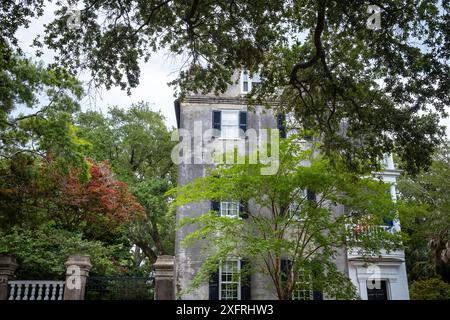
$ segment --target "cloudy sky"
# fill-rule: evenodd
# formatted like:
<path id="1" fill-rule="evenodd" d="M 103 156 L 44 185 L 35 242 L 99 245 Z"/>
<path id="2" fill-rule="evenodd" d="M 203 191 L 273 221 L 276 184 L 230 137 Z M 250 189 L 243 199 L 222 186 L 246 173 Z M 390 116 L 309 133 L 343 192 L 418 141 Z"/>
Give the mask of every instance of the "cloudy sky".
<path id="1" fill-rule="evenodd" d="M 181 65 L 180 60 L 163 52 L 154 53 L 148 63 L 141 63 L 141 70 L 140 85 L 133 89 L 130 96 L 124 91 L 119 88 L 114 88 L 110 90 L 100 90 L 99 94 L 92 94 L 82 100 L 82 109 L 92 109 L 106 111 L 108 107 L 116 105 L 125 108 L 139 101 L 143 101 L 148 102 L 153 110 L 160 111 L 164 116 L 168 125 L 175 127 L 176 123 L 173 105 L 174 97 L 174 89 L 166 84 L 175 78 Z M 34 58 L 35 49 L 30 47 L 34 38 L 39 34 L 44 33 L 44 24 L 48 23 L 53 20 L 55 7 L 56 8 L 55 4 L 48 4 L 44 16 L 33 21 L 28 29 L 20 29 L 17 35 L 23 49 L 29 57 Z M 44 50 L 44 55 L 39 58 L 45 63 L 51 62 L 53 58 L 53 53 L 48 50 Z M 442 124 L 446 125 L 447 129 L 447 136 L 450 136 L 450 118 L 442 120 Z M 89 81 L 89 74 L 82 74 L 78 77 L 83 81 Z"/>
<path id="2" fill-rule="evenodd" d="M 113 88 L 110 90 L 99 90 L 98 94 L 93 94 L 83 99 L 82 104 L 83 109 L 107 110 L 109 106 L 115 105 L 125 108 L 136 102 L 143 101 L 148 102 L 153 110 L 160 111 L 165 117 L 168 125 L 175 127 L 176 123 L 175 115 L 173 106 L 174 96 L 174 89 L 166 84 L 175 78 L 178 71 L 182 63 L 174 57 L 163 52 L 159 52 L 154 54 L 148 63 L 140 63 L 141 71 L 140 84 L 137 88 L 133 89 L 130 96 L 124 91 L 119 88 Z M 17 35 L 21 46 L 29 58 L 35 58 L 35 49 L 31 47 L 33 39 L 39 34 L 44 33 L 44 24 L 51 22 L 54 17 L 55 4 L 48 4 L 45 14 L 40 18 L 32 21 L 28 29 L 20 29 Z M 44 50 L 44 55 L 38 59 L 47 64 L 53 61 L 53 52 L 48 50 Z M 86 73 L 79 76 L 80 80 L 87 82 L 90 76 Z"/>

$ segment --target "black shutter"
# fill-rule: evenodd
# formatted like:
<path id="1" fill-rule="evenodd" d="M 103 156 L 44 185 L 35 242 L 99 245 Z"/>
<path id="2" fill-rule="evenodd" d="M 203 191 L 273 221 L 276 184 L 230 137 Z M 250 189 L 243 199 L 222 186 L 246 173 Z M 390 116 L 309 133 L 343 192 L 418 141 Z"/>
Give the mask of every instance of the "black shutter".
<path id="1" fill-rule="evenodd" d="M 216 215 L 220 215 L 220 202 L 216 201 L 211 201 L 211 210 L 216 212 Z"/>
<path id="2" fill-rule="evenodd" d="M 323 296 L 322 292 L 318 291 L 313 291 L 313 300 L 323 300 Z"/>
<path id="3" fill-rule="evenodd" d="M 248 269 L 250 261 L 243 259 L 240 261 L 241 265 L 241 271 L 244 270 L 244 274 L 241 277 L 241 300 L 251 300 L 251 273 Z"/>
<path id="4" fill-rule="evenodd" d="M 245 111 L 240 111 L 239 114 L 239 126 L 240 130 L 241 130 L 245 133 L 247 129 L 247 112 Z"/>
<path id="5" fill-rule="evenodd" d="M 285 125 L 285 115 L 283 114 L 278 114 L 277 117 L 277 127 L 280 133 L 280 138 L 285 138 L 287 137 Z"/>
<path id="6" fill-rule="evenodd" d="M 390 227 L 391 229 L 394 225 L 394 220 L 390 219 L 392 218 L 385 217 L 384 216 L 383 221 L 385 225 Z"/>
<path id="7" fill-rule="evenodd" d="M 209 300 L 219 300 L 219 270 L 218 270 L 210 275 L 209 284 Z"/>
<path id="8" fill-rule="evenodd" d="M 221 111 L 219 110 L 213 110 L 212 117 L 212 128 L 214 129 L 221 130 Z"/>
<path id="9" fill-rule="evenodd" d="M 248 217 L 248 214 L 247 209 L 248 211 L 248 206 L 246 202 L 244 203 L 241 201 L 239 204 L 239 214 L 240 218 L 245 219 L 249 218 Z"/>
<path id="10" fill-rule="evenodd" d="M 316 202 L 316 195 L 313 191 L 309 190 L 307 190 L 307 200 L 309 200 L 315 202 Z"/>
<path id="11" fill-rule="evenodd" d="M 286 282 L 288 279 L 288 275 L 290 274 L 292 267 L 292 263 L 290 260 L 286 259 L 281 259 L 280 263 L 281 275 L 281 282 Z"/>

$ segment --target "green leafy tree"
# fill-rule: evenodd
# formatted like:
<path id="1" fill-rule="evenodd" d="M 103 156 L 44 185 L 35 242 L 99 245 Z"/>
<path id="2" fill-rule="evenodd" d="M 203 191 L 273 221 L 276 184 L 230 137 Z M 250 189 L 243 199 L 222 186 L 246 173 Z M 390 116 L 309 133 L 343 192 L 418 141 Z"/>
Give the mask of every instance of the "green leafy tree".
<path id="1" fill-rule="evenodd" d="M 152 264 L 159 255 L 172 253 L 174 244 L 174 229 L 175 219 L 174 212 L 169 210 L 168 201 L 164 193 L 175 185 L 176 179 L 176 168 L 173 163 L 170 156 L 174 144 L 171 140 L 171 133 L 166 126 L 162 115 L 151 110 L 147 104 L 141 102 L 126 110 L 115 107 L 110 109 L 107 115 L 91 111 L 80 114 L 78 118 L 79 136 L 92 142 L 93 146 L 91 156 L 98 160 L 108 160 L 117 176 L 129 184 L 131 190 L 145 210 L 145 219 L 133 222 L 129 229 L 129 237 L 142 251 Z"/>
<path id="2" fill-rule="evenodd" d="M 126 184 L 112 177 L 112 173 L 105 164 L 98 164 L 90 161 L 89 177 L 87 181 L 80 179 L 78 171 L 73 169 L 71 174 L 65 174 L 54 170 L 53 166 L 44 162 L 29 158 L 25 163 L 14 163 L 13 168 L 0 168 L 0 252 L 17 256 L 20 266 L 17 275 L 24 279 L 55 279 L 63 277 L 64 262 L 70 254 L 81 253 L 90 255 L 93 265 L 93 274 L 113 274 L 135 272 L 131 250 L 132 244 L 126 236 L 127 232 L 125 226 L 142 212 L 142 208 L 128 190 Z"/>
<path id="3" fill-rule="evenodd" d="M 68 172 L 70 166 L 82 168 L 80 175 L 87 176 L 87 164 L 84 158 L 84 152 L 90 146 L 87 142 L 77 138 L 76 129 L 72 123 L 72 114 L 79 110 L 78 100 L 82 94 L 82 84 L 63 69 L 46 67 L 23 57 L 17 52 L 10 53 L 11 48 L 0 43 L 0 102 L 0 161 L 5 164 L 20 161 L 27 157 L 53 157 L 55 166 Z"/>
<path id="4" fill-rule="evenodd" d="M 140 76 L 139 62 L 148 60 L 153 52 L 162 49 L 183 57 L 184 62 L 178 77 L 173 83 L 178 86 L 181 97 L 188 92 L 223 92 L 232 81 L 231 76 L 235 70 L 244 68 L 261 74 L 263 84 L 252 93 L 258 102 L 266 103 L 278 98 L 283 110 L 295 114 L 295 125 L 308 129 L 319 129 L 323 140 L 323 151 L 343 161 L 352 169 L 358 170 L 360 165 L 375 166 L 384 153 L 395 151 L 402 159 L 406 170 L 413 173 L 430 164 L 433 150 L 444 132 L 439 125 L 439 116 L 443 116 L 450 97 L 449 42 L 449 28 L 450 6 L 448 1 L 435 0 L 343 1 L 319 0 L 270 1 L 262 6 L 260 2 L 246 0 L 224 1 L 125 0 L 120 2 L 85 0 L 78 27 L 67 27 L 73 13 L 69 7 L 77 2 L 70 0 L 56 11 L 56 19 L 47 25 L 44 36 L 35 43 L 39 48 L 45 45 L 57 51 L 57 62 L 72 70 L 89 69 L 94 82 L 110 87 L 116 85 L 128 90 L 138 85 Z M 8 4 L 2 18 L 7 22 L 17 20 L 21 22 L 30 16 L 30 7 L 43 8 L 43 1 L 32 1 L 17 5 Z M 379 10 L 380 26 L 370 24 L 376 15 L 372 10 L 375 5 Z M 8 25 L 9 37 L 15 30 Z"/>
<path id="5" fill-rule="evenodd" d="M 111 176 L 111 172 L 86 160 L 86 152 L 91 146 L 86 140 L 80 139 L 73 123 L 73 114 L 80 110 L 78 101 L 82 95 L 82 84 L 63 68 L 45 66 L 26 58 L 14 46 L 14 39 L 5 39 L 4 35 L 25 21 L 17 21 L 18 25 L 9 25 L 8 18 L 4 19 L 4 13 L 9 17 L 23 14 L 24 18 L 29 15 L 29 11 L 19 12 L 17 4 L 10 13 L 6 13 L 12 2 L 8 2 L 2 14 L 1 25 L 5 26 L 0 39 L 0 228 L 2 242 L 2 251 L 15 255 L 28 266 L 24 265 L 20 275 L 26 277 L 45 275 L 56 277 L 56 269 L 62 268 L 69 252 L 77 244 L 90 248 L 88 252 L 99 256 L 91 257 L 96 263 L 102 259 L 113 258 L 109 245 L 121 245 L 123 256 L 131 256 L 129 250 L 131 245 L 118 226 L 123 220 L 117 218 L 118 223 L 111 227 L 111 217 L 124 212 L 123 208 L 133 201 L 124 201 L 129 194 L 127 188 Z M 12 247 L 11 242 L 23 240 L 25 246 Z M 51 230 L 40 231 L 49 224 L 55 227 Z M 54 244 L 61 241 L 61 248 Z M 95 207 L 94 211 L 86 202 Z M 107 270 L 98 265 L 99 270 Z"/>
<path id="6" fill-rule="evenodd" d="M 402 199 L 410 204 L 409 208 L 414 210 L 403 210 L 403 227 L 411 235 L 407 245 L 407 265 L 412 279 L 428 278 L 440 275 L 446 282 L 450 282 L 450 200 L 448 196 L 450 189 L 450 147 L 448 141 L 437 151 L 430 169 L 413 177 L 405 175 L 399 180 L 398 184 Z"/>
<path id="7" fill-rule="evenodd" d="M 202 248 L 205 262 L 194 278 L 191 289 L 207 281 L 210 273 L 218 269 L 218 262 L 231 256 L 242 257 L 253 262 L 251 268 L 242 272 L 256 272 L 268 275 L 279 299 L 291 299 L 294 291 L 301 283 L 300 273 L 310 274 L 313 288 L 337 299 L 355 298 L 355 289 L 345 274 L 339 271 L 333 259 L 339 251 L 347 247 L 359 248 L 360 253 L 369 260 L 377 256 L 381 248 L 391 250 L 398 247 L 402 237 L 400 233 L 390 233 L 384 229 L 378 228 L 384 221 L 395 217 L 395 205 L 390 198 L 387 185 L 371 177 L 362 177 L 331 165 L 327 157 L 318 155 L 314 147 L 306 151 L 296 140 L 286 140 L 280 144 L 280 164 L 278 172 L 273 175 L 260 175 L 262 165 L 249 164 L 248 157 L 245 164 L 223 165 L 212 171 L 210 175 L 196 179 L 192 182 L 171 191 L 176 197 L 174 205 L 179 206 L 205 201 L 235 201 L 240 203 L 249 219 L 240 219 L 218 215 L 215 211 L 203 212 L 200 216 L 183 218 L 180 226 L 195 225 L 197 230 L 187 235 L 183 242 L 186 246 L 197 244 Z M 346 206 L 346 214 L 337 214 L 334 209 L 339 204 Z M 291 261 L 288 272 L 281 267 L 282 258 Z M 316 201 L 311 196 L 312 192 L 317 195 Z"/>
<path id="8" fill-rule="evenodd" d="M 411 299 L 416 300 L 450 300 L 450 285 L 438 278 L 433 278 L 431 279 L 415 281 L 412 284 L 410 289 Z"/>

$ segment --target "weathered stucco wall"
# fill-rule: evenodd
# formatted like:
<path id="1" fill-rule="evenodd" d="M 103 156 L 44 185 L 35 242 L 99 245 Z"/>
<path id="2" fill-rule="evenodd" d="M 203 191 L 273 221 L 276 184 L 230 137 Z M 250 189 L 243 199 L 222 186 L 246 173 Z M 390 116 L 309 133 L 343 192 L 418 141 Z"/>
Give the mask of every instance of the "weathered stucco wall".
<path id="1" fill-rule="evenodd" d="M 180 129 L 186 129 L 193 134 L 194 130 L 194 123 L 201 124 L 203 130 L 212 128 L 212 110 L 236 110 L 247 111 L 247 106 L 244 101 L 236 97 L 237 93 L 240 92 L 240 88 L 236 86 L 229 90 L 227 94 L 221 96 L 219 102 L 217 97 L 209 97 L 203 96 L 191 97 L 180 103 Z M 189 292 L 183 293 L 190 285 L 193 278 L 198 271 L 204 259 L 204 254 L 202 254 L 201 244 L 196 246 L 186 247 L 182 246 L 181 242 L 188 234 L 194 231 L 194 226 L 187 226 L 176 231 L 176 237 L 175 252 L 177 264 L 176 287 L 178 296 L 182 292 L 181 299 L 209 299 L 208 284 Z M 260 129 L 276 127 L 276 121 L 271 111 L 257 105 L 253 112 L 248 112 L 247 125 L 247 129 L 251 128 L 255 129 L 259 134 Z M 203 164 L 183 164 L 179 166 L 179 174 L 178 183 L 183 185 L 198 177 L 204 176 L 211 166 Z M 269 279 L 262 275 L 252 275 L 252 299 L 270 299 L 274 298 L 272 291 L 268 287 Z M 210 210 L 210 202 L 191 204 L 177 208 L 177 222 L 188 216 L 192 217 L 200 215 Z M 194 146 L 194 140 L 191 136 L 191 145 Z M 213 138 L 209 137 L 209 141 L 221 138 Z M 239 138 L 236 143 L 242 142 Z"/>

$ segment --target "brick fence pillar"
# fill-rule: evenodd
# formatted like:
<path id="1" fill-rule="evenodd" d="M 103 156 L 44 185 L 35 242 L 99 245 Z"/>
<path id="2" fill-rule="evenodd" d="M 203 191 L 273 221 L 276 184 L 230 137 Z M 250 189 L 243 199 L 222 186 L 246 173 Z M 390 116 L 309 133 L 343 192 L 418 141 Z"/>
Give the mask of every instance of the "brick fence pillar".
<path id="1" fill-rule="evenodd" d="M 154 293 L 155 291 L 154 300 L 175 300 L 174 274 L 175 260 L 173 256 L 163 255 L 158 257 L 154 265 L 155 279 L 155 286 Z"/>
<path id="2" fill-rule="evenodd" d="M 14 274 L 16 269 L 18 265 L 17 264 L 16 258 L 10 255 L 0 254 L 0 300 L 7 300 L 8 298 L 8 282 L 10 279 L 14 279 L 15 275 Z"/>
<path id="3" fill-rule="evenodd" d="M 92 266 L 90 260 L 89 256 L 83 255 L 71 255 L 65 264 L 66 268 L 66 280 L 64 292 L 64 300 L 84 300 L 86 283 L 89 275 L 89 272 Z"/>

